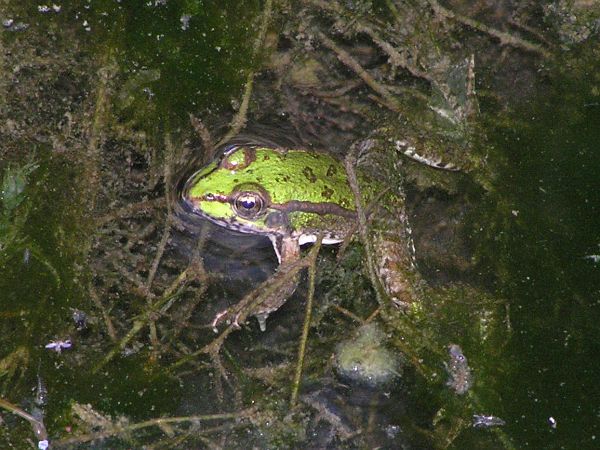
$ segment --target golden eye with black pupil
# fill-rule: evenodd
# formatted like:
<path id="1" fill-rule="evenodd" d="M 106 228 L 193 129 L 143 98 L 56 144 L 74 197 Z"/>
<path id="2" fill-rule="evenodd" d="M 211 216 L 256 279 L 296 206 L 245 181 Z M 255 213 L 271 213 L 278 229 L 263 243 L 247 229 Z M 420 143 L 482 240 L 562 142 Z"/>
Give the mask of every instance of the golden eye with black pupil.
<path id="1" fill-rule="evenodd" d="M 236 213 L 241 217 L 247 219 L 253 219 L 259 216 L 263 211 L 265 203 L 261 195 L 255 192 L 244 191 L 236 193 L 233 199 L 233 207 Z"/>

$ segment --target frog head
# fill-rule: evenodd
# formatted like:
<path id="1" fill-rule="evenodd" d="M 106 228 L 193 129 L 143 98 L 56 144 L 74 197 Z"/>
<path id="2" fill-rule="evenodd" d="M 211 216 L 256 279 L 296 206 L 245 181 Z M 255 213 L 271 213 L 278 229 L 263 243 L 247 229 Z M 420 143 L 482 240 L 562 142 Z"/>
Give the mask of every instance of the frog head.
<path id="1" fill-rule="evenodd" d="M 226 151 L 221 157 L 191 176 L 183 190 L 183 199 L 193 212 L 229 229 L 247 233 L 286 237 L 291 236 L 298 238 L 301 244 L 313 240 L 315 234 L 321 231 L 333 235 L 338 223 L 354 218 L 354 205 L 352 193 L 348 185 L 345 172 L 340 162 L 325 154 L 304 150 L 288 150 L 272 148 L 245 146 L 235 146 Z"/>
<path id="2" fill-rule="evenodd" d="M 261 184 L 264 180 L 262 174 L 265 169 L 257 171 L 250 168 L 256 156 L 255 149 L 246 147 L 234 147 L 228 151 L 219 159 L 192 175 L 186 184 L 183 193 L 184 200 L 191 208 L 193 212 L 217 224 L 226 228 L 246 233 L 259 234 L 285 234 L 288 230 L 282 220 L 284 216 L 273 203 L 270 194 Z"/>

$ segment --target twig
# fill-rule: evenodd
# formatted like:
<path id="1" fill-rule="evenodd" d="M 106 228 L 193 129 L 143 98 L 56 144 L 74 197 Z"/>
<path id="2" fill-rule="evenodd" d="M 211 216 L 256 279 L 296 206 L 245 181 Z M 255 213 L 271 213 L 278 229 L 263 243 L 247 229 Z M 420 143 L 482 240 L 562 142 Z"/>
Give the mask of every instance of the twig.
<path id="1" fill-rule="evenodd" d="M 201 300 L 209 285 L 209 276 L 205 270 L 203 260 L 200 254 L 207 240 L 209 233 L 209 226 L 207 221 L 203 221 L 197 240 L 197 243 L 192 256 L 191 263 L 195 268 L 197 277 L 203 282 L 199 290 L 195 293 L 193 302 L 185 304 L 186 310 L 178 321 L 178 326 L 173 327 L 172 333 L 168 337 L 168 341 L 172 343 L 172 342 L 176 341 L 181 332 L 189 327 L 189 319 L 193 313 L 199 301 Z"/>
<path id="2" fill-rule="evenodd" d="M 310 94 L 316 96 L 323 99 L 328 98 L 335 98 L 340 97 L 352 90 L 353 90 L 359 87 L 363 84 L 363 80 L 357 79 L 359 80 L 351 80 L 338 87 L 334 87 L 330 90 L 322 89 L 310 89 Z"/>
<path id="3" fill-rule="evenodd" d="M 172 185 L 171 168 L 174 151 L 174 146 L 168 133 L 164 138 L 165 146 L 165 152 L 164 171 L 163 175 L 165 186 L 165 197 L 167 205 L 167 213 L 165 220 L 162 237 L 158 247 L 145 284 L 145 290 L 150 293 L 154 279 L 171 234 L 172 216 L 171 195 Z M 157 356 L 159 347 L 159 341 L 157 333 L 156 324 L 154 319 L 150 317 L 149 327 L 150 329 L 150 339 L 155 357 Z M 153 299 L 148 295 L 146 303 L 150 306 Z"/>
<path id="4" fill-rule="evenodd" d="M 155 295 L 147 289 L 145 283 L 142 279 L 140 275 L 129 270 L 126 267 L 118 265 L 115 269 L 124 279 L 130 282 L 132 286 L 131 290 L 137 295 L 148 298 L 155 298 Z M 113 263 L 118 264 L 118 259 Z"/>
<path id="5" fill-rule="evenodd" d="M 164 171 L 163 175 L 165 186 L 165 197 L 167 205 L 167 214 L 165 221 L 163 233 L 154 259 L 146 281 L 146 290 L 151 291 L 152 284 L 157 270 L 165 250 L 170 234 L 172 221 L 171 214 L 172 210 L 171 199 L 172 182 L 171 177 L 172 161 L 175 149 L 169 133 L 164 137 L 165 147 L 165 154 Z"/>
<path id="6" fill-rule="evenodd" d="M 400 14 L 396 6 L 393 2 L 392 0 L 385 0 L 386 5 L 392 14 L 392 15 L 397 23 L 401 22 L 400 18 Z"/>
<path id="7" fill-rule="evenodd" d="M 90 187 L 89 198 L 90 209 L 94 211 L 100 179 L 99 169 L 100 165 L 100 149 L 103 139 L 102 131 L 106 122 L 110 107 L 110 82 L 115 73 L 114 66 L 113 51 L 110 47 L 103 55 L 104 59 L 101 65 L 101 70 L 98 72 L 99 76 L 96 84 L 97 86 L 94 99 L 94 110 L 92 116 L 92 120 L 88 132 L 87 155 L 85 167 L 86 171 L 87 183 Z"/>
<path id="8" fill-rule="evenodd" d="M 293 408 L 297 403 L 299 390 L 300 390 L 307 341 L 310 328 L 315 289 L 316 267 L 316 256 L 320 247 L 322 242 L 323 235 L 321 232 L 315 244 L 317 248 L 316 251 L 312 252 L 312 258 L 308 267 L 309 277 L 309 287 L 304 319 L 302 334 L 298 350 L 298 355 L 295 375 L 292 386 L 292 390 L 290 402 L 290 406 Z"/>
<path id="9" fill-rule="evenodd" d="M 118 209 L 97 219 L 95 224 L 99 227 L 107 223 L 120 218 L 131 216 L 140 211 L 144 211 L 153 208 L 162 207 L 166 205 L 166 201 L 164 197 L 137 202 Z"/>
<path id="10" fill-rule="evenodd" d="M 523 24 L 513 18 L 509 18 L 508 23 L 513 26 L 522 30 L 529 34 L 534 36 L 548 46 L 552 45 L 550 41 L 542 34 L 542 32 L 536 29 L 525 24 Z"/>
<path id="11" fill-rule="evenodd" d="M 172 424 L 193 423 L 220 420 L 237 420 L 251 417 L 256 413 L 256 408 L 248 408 L 242 411 L 227 413 L 189 416 L 171 417 L 160 417 L 129 425 L 114 425 L 112 428 L 98 432 L 74 437 L 58 441 L 54 444 L 60 446 L 88 442 L 92 440 L 101 439 L 122 434 L 130 433 L 130 432 L 150 427 L 160 427 L 164 425 Z M 204 430 L 197 430 L 198 433 L 208 432 L 212 429 L 206 429 Z"/>
<path id="12" fill-rule="evenodd" d="M 354 195 L 358 221 L 358 228 L 360 237 L 366 252 L 367 267 L 371 281 L 376 293 L 377 299 L 380 305 L 384 304 L 385 295 L 375 268 L 372 246 L 369 237 L 367 218 L 362 203 L 362 198 L 355 171 L 357 153 L 360 146 L 369 145 L 369 142 L 364 142 L 359 145 L 353 145 L 350 151 L 344 160 L 344 164 L 348 178 L 349 183 Z"/>
<path id="13" fill-rule="evenodd" d="M 229 132 L 215 145 L 218 147 L 226 143 L 239 133 L 244 128 L 247 121 L 247 114 L 252 91 L 255 72 L 251 70 L 247 77 L 241 104 L 239 109 L 231 124 Z M 256 64 L 256 60 L 259 53 L 263 46 L 267 30 L 271 19 L 272 13 L 273 0 L 267 0 L 263 10 L 259 32 L 254 43 L 252 53 L 253 63 Z"/>
<path id="14" fill-rule="evenodd" d="M 131 329 L 105 357 L 105 358 L 92 369 L 92 373 L 96 373 L 116 356 L 115 355 L 122 351 L 127 345 L 137 334 L 152 318 L 155 312 L 160 310 L 160 308 L 178 294 L 176 291 L 190 278 L 190 273 L 194 272 L 195 268 L 189 265 L 177 278 L 163 294 L 163 295 L 146 309 L 139 318 L 135 320 Z"/>
<path id="15" fill-rule="evenodd" d="M 90 296 L 94 304 L 99 309 L 101 313 L 106 326 L 107 332 L 112 342 L 116 342 L 117 338 L 117 334 L 109 314 L 99 298 L 97 293 L 91 285 L 88 290 Z"/>
<path id="16" fill-rule="evenodd" d="M 353 71 L 374 91 L 384 98 L 387 106 L 394 111 L 401 112 L 401 108 L 397 100 L 383 85 L 378 82 L 347 52 L 340 47 L 326 35 L 317 30 L 316 34 L 323 45 L 333 51 L 341 62 Z"/>
<path id="17" fill-rule="evenodd" d="M 150 292 L 157 270 L 163 255 L 170 236 L 171 229 L 171 225 L 172 221 L 170 211 L 166 217 L 163 229 L 163 233 L 159 244 L 151 267 L 148 274 L 145 284 L 145 289 Z"/>
<path id="18" fill-rule="evenodd" d="M 445 19 L 455 20 L 474 29 L 489 35 L 499 40 L 501 45 L 508 45 L 536 53 L 548 58 L 552 55 L 549 51 L 538 45 L 530 42 L 508 33 L 497 30 L 471 18 L 458 14 L 451 10 L 444 7 L 435 0 L 426 0 L 431 6 L 434 12 Z"/>
<path id="19" fill-rule="evenodd" d="M 374 29 L 372 24 L 359 18 L 355 18 L 356 23 L 355 27 L 358 32 L 366 34 L 388 55 L 390 63 L 394 66 L 403 68 L 415 77 L 423 79 L 433 84 L 433 78 L 425 72 L 414 66 L 388 42 L 383 39 L 379 35 Z M 342 8 L 337 2 L 318 0 L 310 0 L 310 3 L 325 11 L 332 13 L 337 20 L 343 12 Z M 394 10 L 398 14 L 394 6 Z"/>
<path id="20" fill-rule="evenodd" d="M 36 437 L 39 441 L 43 441 L 48 439 L 48 435 L 45 426 L 42 421 L 38 420 L 33 416 L 20 408 L 4 399 L 0 398 L 0 408 L 5 409 L 18 416 L 28 421 L 30 424 Z"/>
<path id="21" fill-rule="evenodd" d="M 415 77 L 428 81 L 430 83 L 435 83 L 434 79 L 427 73 L 408 63 L 407 59 L 389 43 L 380 37 L 372 27 L 366 24 L 359 22 L 358 25 L 358 31 L 368 35 L 389 57 L 389 62 L 394 66 L 403 68 Z"/>
<path id="22" fill-rule="evenodd" d="M 211 135 L 208 129 L 201 120 L 190 113 L 189 116 L 191 125 L 199 136 L 202 142 L 204 148 L 203 161 L 204 163 L 208 163 L 213 159 L 215 150 L 215 146 Z"/>
<path id="23" fill-rule="evenodd" d="M 343 315 L 362 325 L 366 322 L 366 321 L 347 309 L 340 306 L 334 303 L 333 308 L 335 309 Z"/>
<path id="24" fill-rule="evenodd" d="M 252 71 L 248 76 L 246 81 L 241 104 L 239 109 L 230 126 L 230 130 L 228 132 L 216 145 L 217 148 L 226 143 L 239 133 L 245 126 L 247 121 L 247 113 L 252 91 L 253 84 L 254 72 Z"/>

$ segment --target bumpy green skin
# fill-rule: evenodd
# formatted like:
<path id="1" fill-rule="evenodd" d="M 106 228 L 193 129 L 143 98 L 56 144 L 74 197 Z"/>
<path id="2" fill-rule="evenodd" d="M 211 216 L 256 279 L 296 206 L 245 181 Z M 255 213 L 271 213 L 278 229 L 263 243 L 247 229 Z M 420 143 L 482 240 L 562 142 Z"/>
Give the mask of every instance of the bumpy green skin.
<path id="1" fill-rule="evenodd" d="M 341 162 L 326 154 L 304 150 L 289 150 L 260 147 L 237 147 L 226 153 L 223 159 L 212 163 L 194 175 L 188 183 L 184 196 L 196 212 L 223 226 L 244 232 L 260 234 L 300 236 L 305 235 L 315 235 L 322 231 L 332 239 L 342 239 L 354 220 L 354 198 Z M 239 190 L 263 192 L 266 203 L 264 211 L 257 218 L 247 219 L 237 214 L 232 204 L 232 194 Z M 374 185 L 364 193 L 368 196 L 378 188 Z M 273 220 L 273 214 L 277 215 L 279 220 Z"/>

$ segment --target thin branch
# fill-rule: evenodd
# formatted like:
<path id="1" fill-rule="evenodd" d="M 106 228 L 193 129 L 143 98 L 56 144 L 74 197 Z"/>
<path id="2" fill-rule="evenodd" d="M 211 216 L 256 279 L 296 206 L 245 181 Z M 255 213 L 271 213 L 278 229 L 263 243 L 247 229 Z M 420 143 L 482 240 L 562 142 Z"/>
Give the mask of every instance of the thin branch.
<path id="1" fill-rule="evenodd" d="M 297 404 L 298 396 L 301 384 L 305 356 L 306 346 L 310 329 L 315 288 L 316 268 L 316 257 L 322 242 L 323 236 L 321 232 L 315 245 L 318 249 L 312 253 L 313 257 L 308 267 L 309 277 L 309 287 L 304 319 L 302 334 L 299 345 L 297 362 L 295 374 L 292 386 L 292 390 L 290 404 L 292 408 Z"/>
<path id="2" fill-rule="evenodd" d="M 112 212 L 96 219 L 96 225 L 100 227 L 109 222 L 122 218 L 132 216 L 140 211 L 144 211 L 155 208 L 164 207 L 166 204 L 166 200 L 163 196 L 155 199 L 147 200 L 127 205 Z"/>
<path id="3" fill-rule="evenodd" d="M 193 301 L 189 302 L 185 305 L 185 310 L 180 318 L 177 322 L 179 326 L 173 327 L 171 333 L 167 337 L 168 342 L 172 343 L 177 341 L 181 333 L 190 326 L 189 320 L 209 286 L 209 275 L 205 272 L 204 263 L 201 254 L 209 235 L 209 226 L 206 220 L 202 225 L 197 240 L 196 246 L 191 259 L 191 263 L 196 269 L 197 275 L 203 282 L 198 291 L 195 292 Z"/>
<path id="4" fill-rule="evenodd" d="M 171 234 L 171 225 L 172 221 L 170 211 L 166 216 L 164 224 L 162 236 L 159 244 L 145 283 L 145 289 L 150 292 L 157 270 L 167 245 L 169 239 Z"/>
<path id="5" fill-rule="evenodd" d="M 347 309 L 340 306 L 334 303 L 333 308 L 335 309 L 343 315 L 347 317 L 361 325 L 365 323 L 366 321 Z M 376 309 L 379 310 L 379 307 Z"/>
<path id="6" fill-rule="evenodd" d="M 355 169 L 357 154 L 360 146 L 370 145 L 369 140 L 358 145 L 354 144 L 346 157 L 344 163 L 349 183 L 354 195 L 358 221 L 358 228 L 360 237 L 364 247 L 365 247 L 367 267 L 371 281 L 376 293 L 377 299 L 380 305 L 385 304 L 384 300 L 386 297 L 380 280 L 377 274 L 373 257 L 374 253 L 372 249 L 371 240 L 369 239 L 368 224 L 357 179 Z"/>
<path id="7" fill-rule="evenodd" d="M 112 322 L 110 315 L 102 303 L 95 289 L 91 285 L 88 290 L 90 296 L 95 306 L 99 309 L 101 313 L 109 336 L 112 342 L 116 342 L 117 338 L 116 330 Z"/>
<path id="8" fill-rule="evenodd" d="M 389 43 L 379 36 L 375 30 L 370 26 L 359 22 L 358 27 L 358 31 L 366 34 L 388 55 L 390 64 L 393 66 L 400 67 L 404 69 L 417 78 L 423 79 L 433 84 L 435 81 L 429 74 L 408 63 L 407 59 Z"/>
<path id="9" fill-rule="evenodd" d="M 171 173 L 173 157 L 175 151 L 173 143 L 169 134 L 164 137 L 165 149 L 165 156 L 163 177 L 165 186 L 165 197 L 167 205 L 167 212 L 163 229 L 161 240 L 159 244 L 145 284 L 145 290 L 150 293 L 152 290 L 152 285 L 160 263 L 164 254 L 168 241 L 171 235 L 172 215 L 171 197 L 172 184 Z M 150 338 L 155 358 L 158 354 L 159 344 L 159 340 L 155 320 L 151 317 L 149 322 L 150 334 Z M 146 302 L 151 305 L 152 299 L 149 295 Z"/>
<path id="10" fill-rule="evenodd" d="M 433 79 L 430 75 L 409 63 L 406 57 L 405 57 L 388 42 L 383 39 L 375 30 L 372 24 L 359 18 L 354 18 L 356 23 L 355 28 L 359 33 L 363 33 L 369 36 L 377 46 L 378 46 L 388 55 L 390 63 L 394 66 L 403 68 L 416 78 L 421 78 L 433 84 Z M 310 0 L 310 3 L 324 11 L 331 13 L 337 20 L 343 13 L 343 8 L 336 2 L 332 1 L 314 0 Z"/>
<path id="11" fill-rule="evenodd" d="M 187 423 L 194 424 L 201 422 L 220 420 L 238 420 L 251 417 L 256 413 L 255 408 L 249 408 L 244 410 L 235 412 L 227 413 L 203 415 L 172 417 L 160 417 L 129 425 L 114 425 L 112 428 L 98 432 L 74 437 L 55 442 L 56 446 L 60 446 L 88 442 L 93 440 L 102 439 L 129 433 L 138 430 L 151 427 L 159 427 L 170 424 L 183 424 Z M 210 429 L 204 430 L 196 430 L 197 433 L 208 432 Z"/>
<path id="12" fill-rule="evenodd" d="M 96 373 L 109 362 L 128 345 L 128 344 L 139 332 L 142 328 L 148 324 L 156 312 L 160 310 L 162 306 L 171 300 L 175 296 L 179 294 L 176 291 L 194 275 L 196 268 L 189 265 L 177 278 L 163 294 L 155 302 L 148 306 L 146 310 L 135 320 L 131 329 L 107 355 L 92 369 L 92 373 Z"/>
<path id="13" fill-rule="evenodd" d="M 323 33 L 317 30 L 316 34 L 323 45 L 334 52 L 339 60 L 345 65 L 353 71 L 374 91 L 384 98 L 387 106 L 394 111 L 401 112 L 400 104 L 390 91 L 383 85 L 375 80 L 350 54 L 340 47 L 332 40 Z"/>
<path id="14" fill-rule="evenodd" d="M 252 71 L 248 76 L 246 81 L 241 105 L 230 126 L 230 130 L 228 132 L 216 145 L 217 148 L 226 143 L 239 133 L 245 126 L 247 121 L 247 113 L 252 91 L 253 85 L 254 72 Z"/>
<path id="15" fill-rule="evenodd" d="M 245 127 L 247 120 L 247 114 L 252 91 L 255 72 L 251 70 L 247 77 L 241 104 L 239 109 L 231 124 L 229 132 L 215 145 L 218 147 L 226 143 L 239 133 Z M 253 46 L 252 55 L 253 63 L 256 64 L 256 60 L 263 46 L 266 34 L 272 15 L 273 0 L 267 0 L 263 10 L 259 32 L 256 38 Z"/>
<path id="16" fill-rule="evenodd" d="M 196 117 L 190 113 L 189 116 L 191 125 L 199 136 L 202 142 L 204 149 L 204 162 L 207 163 L 213 159 L 215 150 L 215 146 L 210 132 L 204 124 L 201 119 Z"/>
<path id="17" fill-rule="evenodd" d="M 28 421 L 29 422 L 38 441 L 48 441 L 48 435 L 44 423 L 22 409 L 4 399 L 0 398 L 0 408 L 5 409 L 14 414 Z"/>
<path id="18" fill-rule="evenodd" d="M 464 16 L 444 7 L 435 0 L 426 0 L 437 15 L 449 20 L 454 20 L 476 30 L 489 35 L 499 40 L 501 45 L 509 45 L 513 47 L 536 53 L 548 58 L 552 55 L 550 52 L 539 45 L 530 42 L 508 33 L 490 27 L 474 19 Z"/>

